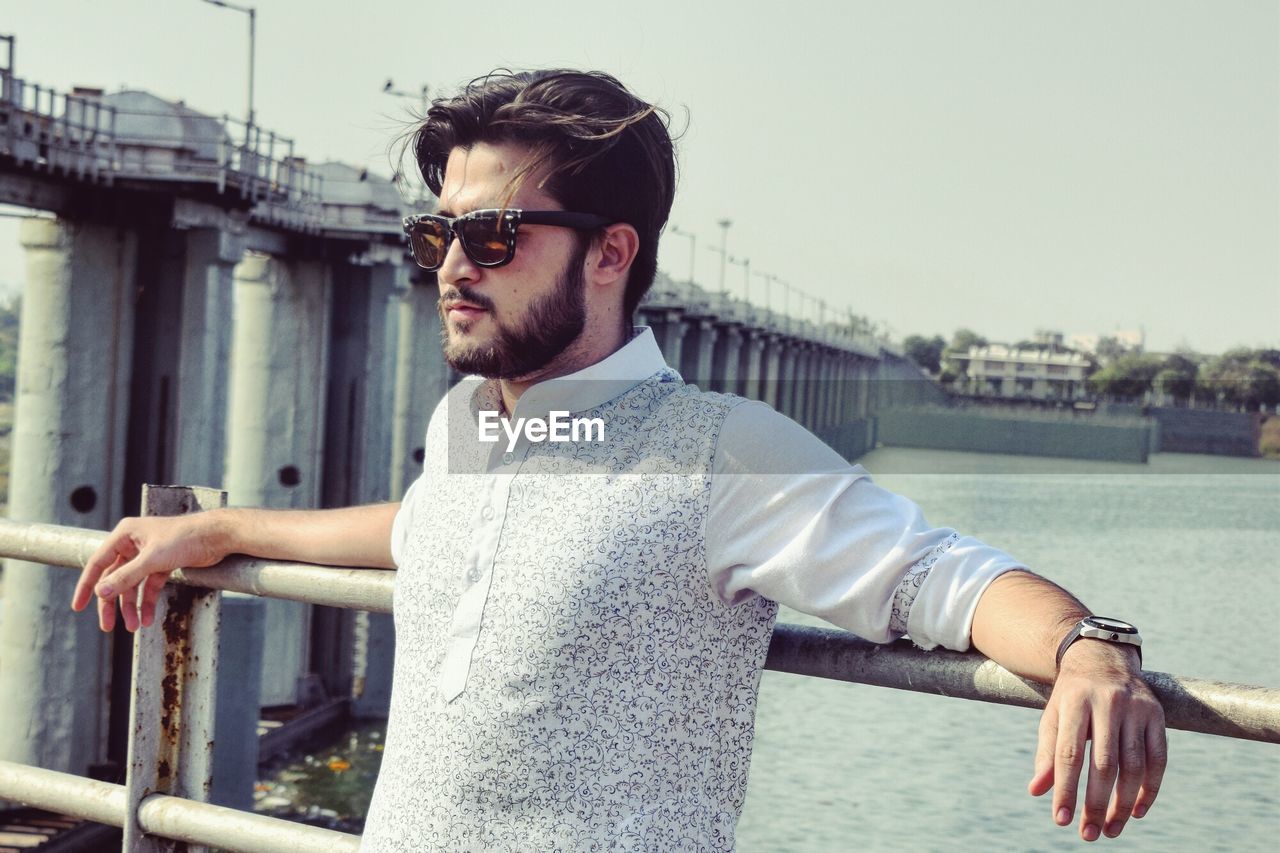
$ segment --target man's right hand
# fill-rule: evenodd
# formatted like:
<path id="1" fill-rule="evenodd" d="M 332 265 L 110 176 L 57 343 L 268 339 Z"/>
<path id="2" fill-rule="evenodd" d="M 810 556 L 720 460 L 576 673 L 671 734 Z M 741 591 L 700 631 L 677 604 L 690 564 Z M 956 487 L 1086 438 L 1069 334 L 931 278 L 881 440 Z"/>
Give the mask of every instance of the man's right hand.
<path id="1" fill-rule="evenodd" d="M 100 627 L 106 633 L 114 629 L 117 604 L 127 630 L 133 632 L 140 628 L 136 589 L 142 585 L 141 626 L 150 626 L 153 621 L 158 597 L 170 574 L 178 568 L 199 568 L 215 565 L 228 554 L 223 513 L 212 511 L 172 517 L 132 517 L 123 519 L 107 537 L 86 563 L 75 589 L 71 605 L 75 611 L 84 610 L 92 597 L 97 597 Z"/>
<path id="2" fill-rule="evenodd" d="M 122 613 L 126 629 L 132 632 L 152 624 L 158 597 L 170 574 L 177 569 L 203 568 L 214 565 L 233 553 L 273 560 L 353 567 L 395 569 L 390 540 L 399 502 L 323 510 L 273 510 L 258 508 L 222 508 L 181 516 L 127 518 L 120 522 L 86 563 L 70 603 L 76 612 L 85 609 L 96 594 L 102 631 L 113 631 L 117 605 Z M 139 585 L 142 589 L 141 619 L 137 607 Z"/>

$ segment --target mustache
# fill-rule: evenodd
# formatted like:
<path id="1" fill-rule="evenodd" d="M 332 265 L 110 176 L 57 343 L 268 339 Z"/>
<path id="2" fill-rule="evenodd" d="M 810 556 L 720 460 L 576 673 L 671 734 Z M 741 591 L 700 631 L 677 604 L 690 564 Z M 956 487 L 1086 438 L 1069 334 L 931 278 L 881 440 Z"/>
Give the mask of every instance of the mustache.
<path id="1" fill-rule="evenodd" d="M 493 308 L 492 300 L 486 295 L 478 292 L 468 287 L 454 285 L 441 294 L 438 300 L 438 306 L 455 301 L 464 301 L 482 309 L 489 310 Z"/>

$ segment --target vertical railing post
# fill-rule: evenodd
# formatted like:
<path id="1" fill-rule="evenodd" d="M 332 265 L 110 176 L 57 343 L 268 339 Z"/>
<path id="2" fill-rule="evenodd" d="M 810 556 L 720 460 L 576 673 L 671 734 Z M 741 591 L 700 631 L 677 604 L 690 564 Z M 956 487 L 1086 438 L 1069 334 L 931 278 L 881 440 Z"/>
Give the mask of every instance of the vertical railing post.
<path id="1" fill-rule="evenodd" d="M 220 591 L 168 584 L 159 595 L 153 625 L 135 632 L 126 785 L 128 800 L 122 850 L 128 853 L 152 853 L 176 850 L 179 842 L 143 834 L 138 822 L 139 807 L 149 795 L 161 793 L 208 803 L 211 785 L 220 597 Z M 143 516 L 171 516 L 226 506 L 227 492 L 201 487 L 147 486 L 143 490 Z M 183 845 L 183 849 L 195 851 L 206 848 Z"/>

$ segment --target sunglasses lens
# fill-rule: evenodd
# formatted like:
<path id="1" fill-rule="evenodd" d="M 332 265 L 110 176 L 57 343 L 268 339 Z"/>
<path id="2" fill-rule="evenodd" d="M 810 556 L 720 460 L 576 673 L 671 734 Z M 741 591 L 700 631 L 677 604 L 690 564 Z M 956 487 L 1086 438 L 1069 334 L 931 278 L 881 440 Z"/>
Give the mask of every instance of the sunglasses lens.
<path id="1" fill-rule="evenodd" d="M 485 266 L 499 265 L 507 260 L 509 249 L 509 228 L 502 219 L 485 217 L 462 221 L 461 226 L 461 235 L 468 255 L 475 263 Z"/>
<path id="2" fill-rule="evenodd" d="M 446 224 L 425 218 L 414 225 L 410 234 L 410 244 L 416 263 L 429 270 L 438 269 L 442 264 L 447 251 L 448 239 L 448 228 Z"/>

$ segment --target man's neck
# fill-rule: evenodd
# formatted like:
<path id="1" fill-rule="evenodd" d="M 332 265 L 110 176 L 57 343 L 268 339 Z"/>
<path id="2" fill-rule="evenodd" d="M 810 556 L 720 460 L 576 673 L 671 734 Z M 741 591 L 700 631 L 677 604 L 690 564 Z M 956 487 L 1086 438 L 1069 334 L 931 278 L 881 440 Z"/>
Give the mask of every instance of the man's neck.
<path id="1" fill-rule="evenodd" d="M 498 379 L 500 395 L 504 413 L 508 415 L 513 414 L 519 399 L 527 389 L 539 383 L 575 373 L 603 360 L 622 348 L 632 337 L 632 330 L 619 329 L 611 335 L 589 335 L 585 332 L 543 369 L 533 374 L 512 379 Z"/>

